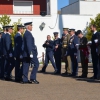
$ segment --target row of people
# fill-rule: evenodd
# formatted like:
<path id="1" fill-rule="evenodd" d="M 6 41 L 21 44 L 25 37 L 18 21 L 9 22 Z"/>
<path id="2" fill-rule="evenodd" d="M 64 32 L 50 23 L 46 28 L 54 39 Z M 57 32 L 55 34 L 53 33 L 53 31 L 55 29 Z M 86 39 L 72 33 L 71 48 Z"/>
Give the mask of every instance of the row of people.
<path id="1" fill-rule="evenodd" d="M 37 56 L 38 52 L 37 54 L 37 48 L 35 44 L 35 40 L 31 32 L 32 30 L 32 22 L 27 22 L 29 23 L 25 23 L 23 27 L 23 25 L 17 25 L 17 29 L 18 31 L 15 36 L 14 39 L 14 48 L 13 48 L 11 39 L 11 35 L 13 32 L 13 26 L 4 26 L 3 28 L 3 32 L 1 38 L 1 57 L 0 74 L 0 78 L 3 79 L 7 80 L 8 81 L 12 80 L 11 75 L 11 73 L 15 66 L 15 80 L 16 82 L 27 83 L 33 83 L 38 84 L 40 83 L 36 80 L 36 76 L 39 65 L 39 62 Z M 33 67 L 33 69 L 30 76 L 30 80 L 28 80 L 28 75 L 30 63 Z M 22 35 L 23 33 L 25 28 L 26 28 L 25 32 L 22 38 Z"/>
<path id="2" fill-rule="evenodd" d="M 78 51 L 80 51 L 80 57 L 82 68 L 82 75 L 78 77 L 85 78 L 86 78 L 88 74 L 88 68 L 89 52 L 90 50 L 88 48 L 92 49 L 91 50 L 92 60 L 93 66 L 93 72 L 94 74 L 92 78 L 97 79 L 98 74 L 98 64 L 100 59 L 99 55 L 100 53 L 99 46 L 100 34 L 98 31 L 97 33 L 96 26 L 92 24 L 90 28 L 93 33 L 91 41 L 88 42 L 86 36 L 85 38 L 81 30 L 79 30 L 76 32 L 75 33 L 75 29 L 71 29 L 65 28 L 63 30 L 62 38 L 59 38 L 58 36 L 58 32 L 54 32 L 54 37 L 55 37 L 54 41 L 51 40 L 51 36 L 49 35 L 48 34 L 47 39 L 43 45 L 44 48 L 46 48 L 45 61 L 45 63 L 41 71 L 41 72 L 45 72 L 48 65 L 49 61 L 50 60 L 54 68 L 55 72 L 55 74 L 61 74 L 61 61 L 64 61 L 65 63 L 65 73 L 63 73 L 63 74 L 71 76 L 77 76 L 78 74 Z"/>

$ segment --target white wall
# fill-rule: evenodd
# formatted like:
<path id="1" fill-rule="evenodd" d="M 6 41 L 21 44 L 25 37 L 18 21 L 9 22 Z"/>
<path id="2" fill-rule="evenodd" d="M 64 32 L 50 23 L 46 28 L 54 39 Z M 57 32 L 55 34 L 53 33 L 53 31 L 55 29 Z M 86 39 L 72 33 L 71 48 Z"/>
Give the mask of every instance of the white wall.
<path id="1" fill-rule="evenodd" d="M 61 25 L 60 28 L 61 31 L 63 27 L 66 28 L 75 28 L 76 30 L 80 30 L 78 29 L 83 30 L 87 27 L 86 26 L 87 22 L 90 22 L 90 18 L 93 18 L 93 16 L 77 15 L 69 15 L 65 14 L 67 15 L 60 15 L 59 17 L 60 19 L 59 24 Z"/>
<path id="2" fill-rule="evenodd" d="M 11 16 L 12 21 L 11 24 L 14 22 L 17 22 L 20 17 L 22 19 L 21 22 L 23 25 L 25 22 L 29 22 L 32 21 L 33 23 L 33 28 L 32 33 L 35 39 L 35 44 L 37 45 L 38 53 L 38 57 L 42 56 L 42 52 L 44 52 L 44 47 L 43 49 L 42 45 L 46 39 L 46 36 L 49 35 L 53 36 L 53 32 L 57 31 L 58 33 L 59 31 L 57 23 L 54 29 L 50 29 L 49 26 L 52 27 L 54 27 L 55 23 L 55 22 L 57 15 L 50 17 L 37 17 L 29 16 L 31 17 L 25 16 L 21 17 L 23 16 L 18 16 L 14 17 L 16 16 Z M 46 24 L 44 29 L 43 30 L 42 32 L 39 27 L 42 22 L 44 22 Z M 41 60 L 40 58 L 39 60 Z"/>
<path id="3" fill-rule="evenodd" d="M 91 2 L 87 1 L 83 2 L 85 1 L 80 1 L 80 14 L 85 14 L 90 15 L 88 14 L 95 15 L 99 13 L 100 13 L 100 1 L 99 3 L 100 0 L 98 2 L 94 1 L 94 2 L 89 1 Z"/>
<path id="4" fill-rule="evenodd" d="M 61 13 L 64 14 L 79 14 L 80 12 L 79 6 L 79 2 L 76 2 L 72 4 L 65 7 L 61 9 Z"/>

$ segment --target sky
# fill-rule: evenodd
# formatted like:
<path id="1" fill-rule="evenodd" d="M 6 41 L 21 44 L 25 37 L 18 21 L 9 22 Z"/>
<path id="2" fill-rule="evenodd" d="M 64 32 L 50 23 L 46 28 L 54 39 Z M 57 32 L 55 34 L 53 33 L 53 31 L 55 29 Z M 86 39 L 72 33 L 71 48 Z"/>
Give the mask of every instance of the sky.
<path id="1" fill-rule="evenodd" d="M 63 7 L 68 5 L 69 4 L 69 0 L 58 0 L 58 10 L 59 10 Z"/>

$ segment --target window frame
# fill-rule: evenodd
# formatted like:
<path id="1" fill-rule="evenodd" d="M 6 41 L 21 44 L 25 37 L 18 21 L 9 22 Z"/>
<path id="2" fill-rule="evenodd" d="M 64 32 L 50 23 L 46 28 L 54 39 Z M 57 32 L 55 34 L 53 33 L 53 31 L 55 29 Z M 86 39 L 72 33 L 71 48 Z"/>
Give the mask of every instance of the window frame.
<path id="1" fill-rule="evenodd" d="M 23 15 L 30 14 L 34 14 L 33 10 L 34 12 L 33 5 L 33 1 L 15 1 L 17 0 L 13 1 L 13 14 L 18 14 L 18 15 L 22 14 Z M 23 2 L 21 3 L 27 2 L 25 3 L 29 2 L 32 3 L 31 12 L 33 13 L 15 13 L 14 10 L 14 6 L 15 8 L 14 3 L 16 2 L 20 2 L 18 3 Z"/>

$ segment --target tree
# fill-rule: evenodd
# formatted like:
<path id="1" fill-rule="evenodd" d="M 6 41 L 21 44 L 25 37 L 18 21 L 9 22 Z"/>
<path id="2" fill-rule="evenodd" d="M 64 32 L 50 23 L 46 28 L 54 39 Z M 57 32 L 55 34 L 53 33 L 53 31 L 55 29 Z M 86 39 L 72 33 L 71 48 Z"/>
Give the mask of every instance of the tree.
<path id="1" fill-rule="evenodd" d="M 85 29 L 87 29 L 87 33 L 86 36 L 88 40 L 91 40 L 92 36 L 93 33 L 92 33 L 90 29 L 90 25 L 94 25 L 92 24 L 96 25 L 97 29 L 97 31 L 99 31 L 100 33 L 100 14 L 98 14 L 94 19 L 90 18 L 90 23 L 88 27 Z"/>
<path id="2" fill-rule="evenodd" d="M 10 16 L 4 15 L 3 14 L 0 18 L 0 22 L 1 26 L 5 26 L 10 24 L 11 21 Z M 2 30 L 2 27 L 0 27 L 0 30 Z"/>
<path id="3" fill-rule="evenodd" d="M 11 23 L 11 19 L 10 16 L 4 15 L 3 14 L 0 18 L 0 23 L 1 25 L 0 30 L 2 30 L 2 27 L 7 25 L 9 25 Z M 17 25 L 20 24 L 21 24 L 21 19 L 22 18 L 18 19 L 18 21 L 13 23 L 12 26 L 14 26 L 13 29 L 13 33 L 11 34 L 12 38 L 11 36 L 12 42 L 13 47 L 14 45 L 14 37 L 17 32 Z"/>
<path id="4" fill-rule="evenodd" d="M 13 34 L 11 35 L 12 37 L 12 44 L 14 47 L 14 37 L 17 32 L 17 25 L 19 25 L 20 24 L 21 26 L 21 19 L 22 18 L 18 19 L 18 21 L 13 23 L 12 26 L 14 26 L 13 29 Z"/>

